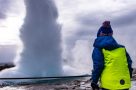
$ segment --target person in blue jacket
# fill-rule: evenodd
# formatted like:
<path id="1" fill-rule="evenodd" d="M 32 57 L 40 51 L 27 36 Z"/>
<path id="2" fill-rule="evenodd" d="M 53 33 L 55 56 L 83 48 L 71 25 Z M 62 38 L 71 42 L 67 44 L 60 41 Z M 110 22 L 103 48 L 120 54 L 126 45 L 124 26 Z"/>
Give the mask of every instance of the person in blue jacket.
<path id="1" fill-rule="evenodd" d="M 115 39 L 114 39 L 112 35 L 113 35 L 113 31 L 110 24 L 110 21 L 104 21 L 102 25 L 98 31 L 97 36 L 97 37 L 94 42 L 94 46 L 93 44 L 94 48 L 92 53 L 93 67 L 91 81 L 91 86 L 93 90 L 99 90 L 98 82 L 104 69 L 104 54 L 103 56 L 102 50 L 103 48 L 108 50 L 112 50 L 120 47 L 124 47 L 124 46 L 117 43 Z M 130 75 L 131 78 L 132 76 L 132 61 L 128 53 L 127 52 L 126 50 L 126 54 L 128 66 Z M 108 90 L 106 89 L 101 89 L 104 90 Z M 126 90 L 128 90 L 127 88 Z"/>

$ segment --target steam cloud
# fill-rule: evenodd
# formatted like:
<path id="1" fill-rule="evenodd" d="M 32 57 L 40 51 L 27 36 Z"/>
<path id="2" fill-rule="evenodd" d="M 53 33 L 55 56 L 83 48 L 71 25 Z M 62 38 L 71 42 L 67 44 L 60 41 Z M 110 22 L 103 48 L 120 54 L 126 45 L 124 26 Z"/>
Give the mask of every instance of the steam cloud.
<path id="1" fill-rule="evenodd" d="M 57 25 L 56 19 L 58 18 L 58 13 L 55 5 L 52 0 L 39 0 L 41 1 L 35 0 L 25 0 L 26 10 L 26 15 L 25 19 L 24 24 L 21 29 L 20 36 L 21 39 L 23 44 L 23 49 L 19 57 L 18 59 L 17 57 L 16 67 L 11 69 L 3 70 L 5 71 L 1 72 L 0 77 L 11 77 L 30 76 L 58 76 L 62 74 L 63 73 L 62 66 L 61 61 L 62 63 L 61 52 L 62 52 L 61 49 L 61 27 L 58 23 Z"/>
<path id="2" fill-rule="evenodd" d="M 58 75 L 62 72 L 61 61 L 61 42 L 60 27 L 56 22 L 57 16 L 58 18 L 58 13 L 56 8 L 54 4 L 51 0 L 40 0 L 40 2 L 36 0 L 26 0 L 26 6 L 27 12 L 25 20 L 25 24 L 23 26 L 21 30 L 21 35 L 20 35 L 22 42 L 23 40 L 24 47 L 21 58 L 19 67 L 23 72 L 38 76 L 54 76 Z"/>

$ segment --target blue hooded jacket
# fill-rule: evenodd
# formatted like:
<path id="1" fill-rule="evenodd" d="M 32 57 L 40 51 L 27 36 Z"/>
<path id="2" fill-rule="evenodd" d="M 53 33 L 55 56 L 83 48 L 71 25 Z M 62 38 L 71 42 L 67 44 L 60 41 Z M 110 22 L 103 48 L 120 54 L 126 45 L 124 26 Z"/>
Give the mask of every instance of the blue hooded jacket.
<path id="1" fill-rule="evenodd" d="M 103 48 L 107 50 L 111 50 L 121 47 L 125 47 L 123 46 L 118 44 L 112 36 L 100 36 L 102 37 L 98 37 L 96 38 L 93 46 L 94 46 L 94 49 L 92 55 L 93 65 L 92 78 L 91 78 L 93 83 L 97 84 L 98 81 L 100 77 L 104 67 L 104 59 L 102 51 Z M 130 72 L 130 76 L 132 77 L 132 70 L 133 70 L 131 66 L 132 66 L 132 61 L 128 53 L 126 51 L 126 55 L 128 63 L 128 67 Z"/>

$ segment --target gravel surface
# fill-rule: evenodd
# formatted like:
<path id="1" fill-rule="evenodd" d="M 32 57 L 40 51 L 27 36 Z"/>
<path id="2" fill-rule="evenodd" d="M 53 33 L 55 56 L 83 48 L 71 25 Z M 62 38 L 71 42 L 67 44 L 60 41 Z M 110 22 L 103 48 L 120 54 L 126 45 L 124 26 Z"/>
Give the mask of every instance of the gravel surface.
<path id="1" fill-rule="evenodd" d="M 49 82 L 44 82 L 46 83 L 41 82 L 36 84 L 35 82 L 35 84 L 25 85 L 20 85 L 6 86 L 3 87 L 1 86 L 0 90 L 92 90 L 90 86 L 90 83 L 89 78 L 81 78 L 79 79 L 73 79 L 67 80 L 69 79 L 61 80 L 57 80 Z M 136 81 L 132 81 L 132 88 L 129 90 L 136 90 Z"/>

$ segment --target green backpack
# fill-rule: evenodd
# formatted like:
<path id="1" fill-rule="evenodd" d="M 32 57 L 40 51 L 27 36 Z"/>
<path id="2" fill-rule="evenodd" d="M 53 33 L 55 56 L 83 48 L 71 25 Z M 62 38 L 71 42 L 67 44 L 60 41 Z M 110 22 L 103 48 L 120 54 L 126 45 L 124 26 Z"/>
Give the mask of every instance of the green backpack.
<path id="1" fill-rule="evenodd" d="M 105 64 L 104 65 L 104 69 L 102 73 L 100 79 L 102 89 L 103 88 L 112 90 L 121 89 L 126 89 L 131 87 L 130 73 L 129 72 L 128 65 L 127 61 L 126 52 L 125 48 L 121 47 L 122 48 L 113 49 L 115 50 L 110 50 L 102 49 L 103 54 L 104 56 L 104 60 Z"/>

